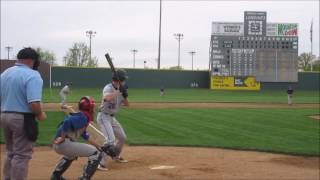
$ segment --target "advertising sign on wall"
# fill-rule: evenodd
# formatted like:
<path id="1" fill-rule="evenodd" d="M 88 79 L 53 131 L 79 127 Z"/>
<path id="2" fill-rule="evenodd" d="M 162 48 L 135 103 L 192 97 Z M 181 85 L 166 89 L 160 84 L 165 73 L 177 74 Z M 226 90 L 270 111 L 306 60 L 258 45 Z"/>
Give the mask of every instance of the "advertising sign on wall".
<path id="1" fill-rule="evenodd" d="M 298 34 L 298 25 L 296 24 L 280 24 L 276 25 L 278 26 L 277 28 L 278 36 L 297 36 Z"/>
<path id="2" fill-rule="evenodd" d="M 244 14 L 244 35 L 246 36 L 250 35 L 249 36 L 253 35 L 256 36 L 265 36 L 266 34 L 266 24 L 267 20 L 266 12 L 249 11 L 245 11 Z"/>
<path id="3" fill-rule="evenodd" d="M 298 24 L 294 23 L 268 23 L 267 26 L 267 36 L 298 36 Z"/>
<path id="4" fill-rule="evenodd" d="M 244 31 L 243 24 L 244 23 L 239 23 L 221 22 L 213 22 L 212 25 L 212 35 L 218 35 L 235 36 L 242 36 Z"/>
<path id="5" fill-rule="evenodd" d="M 260 90 L 260 83 L 256 81 L 255 77 L 251 76 L 244 77 L 228 76 L 211 76 L 211 89 L 220 90 Z"/>

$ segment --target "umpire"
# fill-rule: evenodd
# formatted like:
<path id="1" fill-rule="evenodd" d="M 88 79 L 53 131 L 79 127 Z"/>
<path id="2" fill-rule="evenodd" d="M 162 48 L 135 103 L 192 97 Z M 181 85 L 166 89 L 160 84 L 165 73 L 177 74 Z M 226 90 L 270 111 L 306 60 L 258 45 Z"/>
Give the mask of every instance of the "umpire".
<path id="1" fill-rule="evenodd" d="M 6 146 L 7 155 L 3 170 L 4 180 L 23 180 L 27 179 L 28 173 L 28 163 L 32 156 L 33 149 L 33 145 L 37 138 L 38 134 L 38 125 L 36 119 L 41 121 L 46 119 L 46 114 L 42 111 L 40 102 L 42 97 L 43 80 L 37 70 L 40 63 L 40 58 L 38 53 L 32 48 L 25 48 L 20 50 L 17 56 L 18 61 L 14 66 L 9 68 L 1 74 L 1 114 L 0 127 L 4 129 L 4 135 Z"/>

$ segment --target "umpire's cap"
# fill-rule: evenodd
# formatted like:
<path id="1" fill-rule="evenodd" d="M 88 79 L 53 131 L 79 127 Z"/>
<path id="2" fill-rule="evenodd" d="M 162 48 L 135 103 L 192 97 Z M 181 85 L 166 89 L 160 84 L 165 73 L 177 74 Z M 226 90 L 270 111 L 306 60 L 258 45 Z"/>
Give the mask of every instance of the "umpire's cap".
<path id="1" fill-rule="evenodd" d="M 40 56 L 38 52 L 32 48 L 28 47 L 26 48 L 24 48 L 19 51 L 17 55 L 17 59 L 21 60 L 26 59 L 32 59 L 34 61 L 38 61 L 40 58 Z"/>
<path id="2" fill-rule="evenodd" d="M 34 61 L 34 64 L 32 68 L 37 71 L 40 64 L 40 56 L 38 52 L 32 48 L 28 47 L 26 48 L 24 48 L 18 52 L 17 57 L 18 60 L 31 59 Z"/>

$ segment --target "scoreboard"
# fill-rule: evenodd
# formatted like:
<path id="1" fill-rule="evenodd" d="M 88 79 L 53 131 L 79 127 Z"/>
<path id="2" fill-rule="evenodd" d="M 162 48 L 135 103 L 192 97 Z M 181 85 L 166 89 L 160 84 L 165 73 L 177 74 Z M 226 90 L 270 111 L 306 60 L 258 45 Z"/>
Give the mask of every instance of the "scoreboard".
<path id="1" fill-rule="evenodd" d="M 212 76 L 231 76 L 244 77 L 251 76 L 255 77 L 258 82 L 297 82 L 298 78 L 297 68 L 298 48 L 298 25 L 293 23 L 267 23 L 266 18 L 267 20 L 266 12 L 245 11 L 244 16 L 244 23 L 238 22 L 213 22 L 210 46 L 210 63 Z"/>

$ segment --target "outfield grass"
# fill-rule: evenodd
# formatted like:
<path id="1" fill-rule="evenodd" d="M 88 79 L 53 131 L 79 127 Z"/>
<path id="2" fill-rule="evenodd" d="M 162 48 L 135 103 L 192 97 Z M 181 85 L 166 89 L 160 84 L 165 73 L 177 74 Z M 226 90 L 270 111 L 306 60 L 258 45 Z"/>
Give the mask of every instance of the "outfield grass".
<path id="1" fill-rule="evenodd" d="M 308 115 L 319 114 L 319 110 L 315 109 L 213 109 L 177 109 L 147 110 L 137 109 L 133 110 L 123 110 L 119 116 L 121 122 L 125 128 L 129 138 L 128 143 L 134 145 L 161 145 L 218 147 L 236 149 L 254 150 L 309 155 L 319 155 L 319 137 L 320 121 L 309 118 Z"/>
<path id="2" fill-rule="evenodd" d="M 246 102 L 269 103 L 287 103 L 287 97 L 286 90 L 281 91 L 277 90 L 259 91 L 215 91 L 207 89 L 166 89 L 164 97 L 159 97 L 159 89 L 129 89 L 129 100 L 132 102 Z M 293 99 L 294 103 L 319 103 L 319 91 L 304 91 L 296 90 L 294 93 L 294 97 Z M 68 102 L 76 102 L 83 96 L 87 95 L 92 96 L 99 102 L 101 98 L 102 90 L 97 88 L 93 89 L 73 89 L 72 94 L 68 98 Z M 43 97 L 44 102 L 60 102 L 59 89 L 45 89 Z"/>
<path id="3" fill-rule="evenodd" d="M 309 118 L 308 115 L 318 114 L 320 110 L 314 109 L 216 109 L 158 109 L 154 110 L 150 109 L 146 110 L 142 109 L 124 109 L 119 113 L 118 118 L 127 133 L 129 145 L 154 145 L 177 146 L 191 146 L 216 147 L 234 149 L 253 150 L 305 155 L 320 155 L 319 144 L 319 135 L 320 121 Z M 48 112 L 49 119 L 44 122 L 40 123 L 40 137 L 37 143 L 42 145 L 50 143 L 55 132 L 57 126 L 64 117 L 63 112 Z M 1 140 L 3 143 L 3 136 Z"/>

